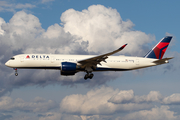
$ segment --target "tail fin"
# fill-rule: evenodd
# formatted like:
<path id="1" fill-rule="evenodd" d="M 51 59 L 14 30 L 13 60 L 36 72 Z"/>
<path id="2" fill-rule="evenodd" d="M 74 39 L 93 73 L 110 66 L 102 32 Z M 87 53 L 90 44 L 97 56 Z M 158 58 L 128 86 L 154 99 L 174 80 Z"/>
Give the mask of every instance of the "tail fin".
<path id="1" fill-rule="evenodd" d="M 160 41 L 156 46 L 145 55 L 145 58 L 162 59 L 163 56 L 166 51 L 167 48 L 172 38 L 172 36 L 167 36 L 162 39 Z"/>

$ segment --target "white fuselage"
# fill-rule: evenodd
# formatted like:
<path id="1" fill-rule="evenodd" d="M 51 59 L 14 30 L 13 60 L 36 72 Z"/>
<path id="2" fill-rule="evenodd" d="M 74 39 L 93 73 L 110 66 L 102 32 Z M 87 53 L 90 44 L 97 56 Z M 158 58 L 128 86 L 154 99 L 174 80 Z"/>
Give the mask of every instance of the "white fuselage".
<path id="1" fill-rule="evenodd" d="M 77 65 L 78 65 L 77 61 L 94 57 L 93 55 L 67 55 L 49 54 L 22 54 L 12 57 L 15 59 L 11 59 L 4 64 L 7 66 L 13 68 L 35 69 L 57 69 L 61 70 L 61 63 L 64 62 L 68 62 L 77 63 Z M 108 56 L 108 58 L 107 57 L 106 62 L 100 62 L 101 65 L 98 64 L 96 70 L 93 71 L 121 71 L 137 69 L 153 66 L 158 65 L 152 62 L 158 59 L 145 58 L 139 57 L 115 56 Z M 79 69 L 78 71 L 84 71 L 83 69 Z M 27 57 L 28 56 L 30 57 Z"/>

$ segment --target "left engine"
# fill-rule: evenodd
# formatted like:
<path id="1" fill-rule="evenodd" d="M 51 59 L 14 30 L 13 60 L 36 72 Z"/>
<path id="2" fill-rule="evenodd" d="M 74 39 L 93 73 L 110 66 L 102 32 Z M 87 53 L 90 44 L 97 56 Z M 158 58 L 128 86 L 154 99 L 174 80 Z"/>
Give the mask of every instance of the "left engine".
<path id="1" fill-rule="evenodd" d="M 61 65 L 61 75 L 67 75 L 65 76 L 71 75 L 75 75 L 77 67 L 77 64 L 76 63 L 66 62 L 62 62 Z"/>

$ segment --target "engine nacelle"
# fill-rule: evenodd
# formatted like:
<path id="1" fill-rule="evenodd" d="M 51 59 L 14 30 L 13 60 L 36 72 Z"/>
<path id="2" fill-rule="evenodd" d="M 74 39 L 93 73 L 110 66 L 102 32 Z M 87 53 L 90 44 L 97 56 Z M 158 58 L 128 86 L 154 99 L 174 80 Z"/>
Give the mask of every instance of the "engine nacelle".
<path id="1" fill-rule="evenodd" d="M 71 75 L 75 75 L 76 71 L 77 64 L 76 63 L 66 62 L 62 62 L 61 65 L 61 75 L 67 75 L 65 76 Z"/>

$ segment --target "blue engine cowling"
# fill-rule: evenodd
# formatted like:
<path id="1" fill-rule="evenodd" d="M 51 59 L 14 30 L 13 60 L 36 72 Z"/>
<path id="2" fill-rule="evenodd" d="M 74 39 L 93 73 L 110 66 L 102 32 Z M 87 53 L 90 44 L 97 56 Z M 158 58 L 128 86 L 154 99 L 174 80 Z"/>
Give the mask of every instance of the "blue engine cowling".
<path id="1" fill-rule="evenodd" d="M 77 67 L 76 63 L 66 62 L 62 62 L 61 65 L 61 75 L 67 75 L 65 76 L 70 75 L 75 75 L 76 71 L 76 65 Z"/>

